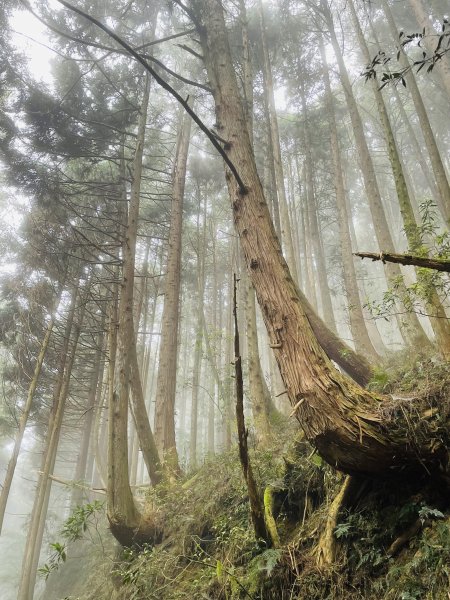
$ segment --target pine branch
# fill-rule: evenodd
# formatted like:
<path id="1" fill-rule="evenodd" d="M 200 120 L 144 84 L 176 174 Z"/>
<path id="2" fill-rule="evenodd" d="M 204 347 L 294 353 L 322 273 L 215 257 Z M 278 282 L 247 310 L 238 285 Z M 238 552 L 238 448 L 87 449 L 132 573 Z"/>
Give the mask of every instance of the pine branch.
<path id="1" fill-rule="evenodd" d="M 113 31 L 97 19 L 71 4 L 65 0 L 56 0 L 62 5 L 94 24 L 112 38 L 121 46 L 148 71 L 160 86 L 171 94 L 183 107 L 193 120 L 208 138 L 219 153 L 235 178 L 242 195 L 247 193 L 247 188 L 243 182 L 236 168 L 215 136 L 189 105 L 188 100 L 184 98 L 167 82 L 157 73 L 139 53 Z"/>

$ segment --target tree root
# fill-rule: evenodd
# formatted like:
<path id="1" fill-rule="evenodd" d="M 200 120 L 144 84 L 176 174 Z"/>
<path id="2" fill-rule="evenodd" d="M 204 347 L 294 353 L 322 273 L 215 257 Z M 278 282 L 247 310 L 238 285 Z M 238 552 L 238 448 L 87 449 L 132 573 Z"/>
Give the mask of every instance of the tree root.
<path id="1" fill-rule="evenodd" d="M 109 527 L 112 534 L 123 547 L 143 546 L 145 544 L 153 546 L 161 543 L 164 536 L 163 530 L 161 526 L 153 516 L 149 514 L 145 515 L 140 515 L 139 521 L 135 523 L 128 523 L 121 515 L 112 515 L 108 514 Z"/>
<path id="2" fill-rule="evenodd" d="M 316 561 L 319 566 L 331 565 L 335 561 L 336 551 L 336 539 L 334 533 L 336 527 L 339 514 L 342 508 L 347 502 L 352 486 L 352 477 L 347 475 L 339 492 L 334 499 L 329 507 L 325 529 L 321 535 L 316 550 Z"/>
<path id="3" fill-rule="evenodd" d="M 392 557 L 398 554 L 403 547 L 422 529 L 423 523 L 421 519 L 417 519 L 416 521 L 405 530 L 403 534 L 396 538 L 387 551 L 387 554 Z"/>
<path id="4" fill-rule="evenodd" d="M 271 487 L 266 487 L 263 500 L 264 506 L 264 517 L 266 528 L 272 543 L 272 547 L 276 548 L 280 548 L 280 541 L 278 533 L 275 519 L 273 513 L 273 491 Z"/>

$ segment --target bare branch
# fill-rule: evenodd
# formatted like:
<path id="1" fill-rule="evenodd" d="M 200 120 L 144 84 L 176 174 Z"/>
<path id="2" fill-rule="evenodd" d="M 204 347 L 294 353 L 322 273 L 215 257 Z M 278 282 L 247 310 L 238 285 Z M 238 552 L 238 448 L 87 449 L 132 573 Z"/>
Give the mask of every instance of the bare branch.
<path id="1" fill-rule="evenodd" d="M 450 260 L 432 257 L 430 258 L 411 255 L 407 254 L 382 253 L 373 253 L 360 252 L 353 255 L 363 258 L 368 258 L 374 261 L 390 262 L 405 265 L 410 265 L 446 272 L 450 272 Z"/>

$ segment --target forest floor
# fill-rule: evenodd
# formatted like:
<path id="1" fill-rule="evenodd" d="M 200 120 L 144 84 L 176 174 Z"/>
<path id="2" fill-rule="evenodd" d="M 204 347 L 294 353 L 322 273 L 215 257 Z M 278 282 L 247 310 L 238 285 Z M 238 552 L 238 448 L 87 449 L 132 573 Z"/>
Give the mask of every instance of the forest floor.
<path id="1" fill-rule="evenodd" d="M 142 503 L 164 530 L 164 541 L 156 546 L 122 550 L 118 548 L 103 523 L 95 531 L 68 549 L 68 560 L 48 578 L 45 600 L 179 600 L 183 599 L 324 600 L 381 600 L 450 600 L 450 504 L 447 486 L 443 480 L 428 477 L 390 481 L 358 481 L 349 502 L 340 511 L 333 535 L 337 543 L 335 561 L 330 565 L 321 564 L 319 552 L 321 534 L 325 529 L 330 506 L 343 484 L 344 476 L 325 464 L 309 445 L 302 440 L 295 423 L 288 423 L 284 418 L 273 427 L 276 432 L 270 450 L 251 449 L 251 460 L 261 493 L 269 487 L 273 492 L 276 523 L 281 542 L 279 548 L 268 548 L 255 543 L 245 486 L 236 448 L 206 461 L 202 467 L 175 482 L 141 490 Z M 376 391 L 403 397 L 426 396 L 433 411 L 449 401 L 450 377 L 448 366 L 429 358 L 409 360 L 393 360 L 388 370 L 377 372 L 371 385 Z"/>

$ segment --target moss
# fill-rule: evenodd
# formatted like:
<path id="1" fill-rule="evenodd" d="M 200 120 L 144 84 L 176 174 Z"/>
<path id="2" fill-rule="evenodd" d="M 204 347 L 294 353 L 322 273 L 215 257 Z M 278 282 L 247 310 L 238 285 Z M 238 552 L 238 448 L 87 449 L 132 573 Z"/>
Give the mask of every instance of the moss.
<path id="1" fill-rule="evenodd" d="M 278 548 L 280 545 L 280 541 L 275 520 L 273 514 L 273 507 L 274 503 L 273 496 L 273 492 L 272 488 L 268 486 L 264 491 L 264 516 L 266 527 L 268 532 L 274 548 Z"/>

